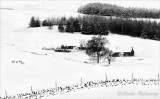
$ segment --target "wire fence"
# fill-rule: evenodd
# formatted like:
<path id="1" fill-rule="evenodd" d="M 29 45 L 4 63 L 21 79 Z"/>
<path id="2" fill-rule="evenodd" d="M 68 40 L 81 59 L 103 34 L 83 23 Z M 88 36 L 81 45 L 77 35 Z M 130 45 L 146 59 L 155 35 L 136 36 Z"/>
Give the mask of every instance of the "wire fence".
<path id="1" fill-rule="evenodd" d="M 61 95 L 65 94 L 69 92 L 74 92 L 79 91 L 85 89 L 97 88 L 102 87 L 115 87 L 121 85 L 125 86 L 129 85 L 133 85 L 137 86 L 135 85 L 148 86 L 153 85 L 160 86 L 160 80 L 159 75 L 158 73 L 158 77 L 156 80 L 155 78 L 153 79 L 134 78 L 132 72 L 132 76 L 131 79 L 115 79 L 109 80 L 108 81 L 107 76 L 105 73 L 105 78 L 104 80 L 100 80 L 84 82 L 83 81 L 82 77 L 79 84 L 75 84 L 67 86 L 66 86 L 61 87 L 60 85 L 59 87 L 57 82 L 55 82 L 55 86 L 54 88 L 38 90 L 37 91 L 33 90 L 33 88 L 31 85 L 31 92 L 27 93 L 21 93 L 16 95 L 12 95 L 12 96 L 7 95 L 7 91 L 5 91 L 5 95 L 7 96 L 3 97 L 0 97 L 0 99 L 38 99 L 46 97 L 52 97 L 56 95 Z"/>

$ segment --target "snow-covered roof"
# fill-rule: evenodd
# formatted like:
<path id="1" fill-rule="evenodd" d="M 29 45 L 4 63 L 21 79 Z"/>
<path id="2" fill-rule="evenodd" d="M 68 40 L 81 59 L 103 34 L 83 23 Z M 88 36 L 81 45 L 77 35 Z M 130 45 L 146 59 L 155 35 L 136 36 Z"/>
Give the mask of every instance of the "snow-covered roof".
<path id="1" fill-rule="evenodd" d="M 121 48 L 118 47 L 110 49 L 114 52 L 130 52 L 131 50 L 131 48 Z"/>

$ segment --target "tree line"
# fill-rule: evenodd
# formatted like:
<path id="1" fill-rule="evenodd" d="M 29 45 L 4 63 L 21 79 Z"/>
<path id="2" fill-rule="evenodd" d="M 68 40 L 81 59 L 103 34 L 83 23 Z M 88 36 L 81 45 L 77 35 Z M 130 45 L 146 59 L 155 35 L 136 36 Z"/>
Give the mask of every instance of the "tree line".
<path id="1" fill-rule="evenodd" d="M 100 16 L 96 16 L 96 15 L 94 16 L 80 16 L 75 18 L 71 17 L 67 19 L 67 17 L 65 21 L 63 21 L 59 22 L 58 28 L 60 32 L 70 32 L 72 33 L 77 32 L 81 32 L 82 34 L 91 35 L 108 35 L 109 33 L 109 31 L 116 34 L 127 35 L 134 37 L 140 37 L 145 39 L 160 40 L 160 23 L 155 22 L 157 21 L 152 22 L 149 20 L 150 21 L 139 20 L 135 20 L 128 18 L 114 18 L 112 17 L 108 18 Z"/>
<path id="2" fill-rule="evenodd" d="M 66 18 L 67 17 L 54 18 L 48 18 L 41 22 L 38 17 L 33 20 L 34 17 L 32 17 L 30 22 L 29 27 L 36 27 L 35 25 L 37 25 L 37 27 L 41 26 L 47 26 L 51 27 L 55 25 L 58 25 L 58 28 L 59 32 L 70 32 L 68 33 L 81 32 L 82 34 L 89 35 L 108 35 L 109 31 L 116 34 L 127 35 L 134 37 L 140 37 L 146 39 L 160 40 L 160 23 L 155 22 L 157 21 L 152 22 L 147 20 L 146 21 L 142 20 L 136 20 L 129 18 L 125 18 L 111 17 L 109 18 L 101 16 L 94 15 L 89 15 L 85 16 L 72 17 Z M 35 19 L 37 19 L 38 21 L 35 21 Z"/>
<path id="3" fill-rule="evenodd" d="M 139 20 L 135 20 L 127 18 L 125 19 L 120 18 L 116 18 L 114 19 L 110 18 L 109 21 L 110 21 L 109 24 L 109 30 L 114 33 L 118 34 L 127 35 L 134 37 L 140 37 L 146 39 L 160 40 L 160 23 L 155 22 L 157 21 L 151 22 L 150 20 L 148 21 Z"/>
<path id="4" fill-rule="evenodd" d="M 137 8 L 133 8 L 129 7 L 130 8 L 126 8 L 119 6 L 110 4 L 102 3 L 90 3 L 83 6 L 81 6 L 78 8 L 78 12 L 81 13 L 91 15 L 95 15 L 110 16 L 114 16 L 126 18 L 160 18 L 160 10 L 154 9 Z"/>

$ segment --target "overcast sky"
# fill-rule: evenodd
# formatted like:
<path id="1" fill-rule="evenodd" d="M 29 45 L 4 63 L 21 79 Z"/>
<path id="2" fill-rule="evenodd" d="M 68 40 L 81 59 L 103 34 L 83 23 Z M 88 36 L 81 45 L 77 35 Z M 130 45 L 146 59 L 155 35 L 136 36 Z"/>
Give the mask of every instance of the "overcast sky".
<path id="1" fill-rule="evenodd" d="M 77 2 L 77 4 L 79 3 L 84 4 L 90 2 L 98 2 L 109 3 L 119 5 L 125 7 L 139 7 L 144 8 L 142 7 L 147 8 L 153 8 L 160 9 L 160 0 L 0 0 L 1 1 L 1 5 L 3 5 L 4 3 L 3 1 L 7 1 L 7 2 L 9 1 L 13 3 L 11 4 L 15 4 L 12 2 L 19 2 L 23 3 L 32 2 L 37 3 L 35 2 L 39 3 L 40 1 L 45 2 L 51 1 L 59 3 L 57 2 L 64 2 L 62 1 L 67 2 Z M 5 5 L 7 5 L 7 3 L 5 3 Z"/>

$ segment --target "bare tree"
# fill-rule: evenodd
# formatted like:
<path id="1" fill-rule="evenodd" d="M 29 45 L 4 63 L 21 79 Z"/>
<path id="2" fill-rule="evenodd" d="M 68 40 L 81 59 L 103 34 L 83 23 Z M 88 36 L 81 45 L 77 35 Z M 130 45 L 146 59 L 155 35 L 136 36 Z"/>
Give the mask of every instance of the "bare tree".
<path id="1" fill-rule="evenodd" d="M 110 65 L 110 57 L 109 59 L 110 55 L 109 57 L 110 53 L 110 50 L 104 46 L 107 44 L 109 44 L 109 42 L 105 37 L 99 36 L 96 37 L 95 35 L 93 38 L 92 36 L 92 39 L 87 42 L 86 47 L 86 54 L 92 59 L 96 60 L 98 64 L 101 58 L 107 58 L 109 62 Z"/>

